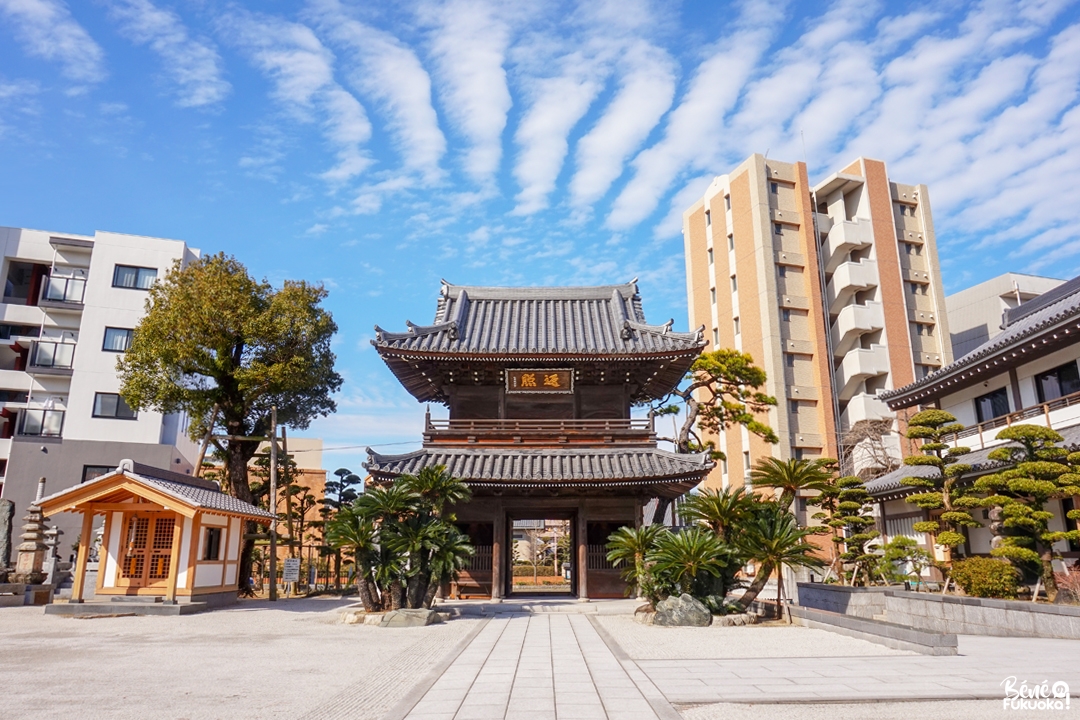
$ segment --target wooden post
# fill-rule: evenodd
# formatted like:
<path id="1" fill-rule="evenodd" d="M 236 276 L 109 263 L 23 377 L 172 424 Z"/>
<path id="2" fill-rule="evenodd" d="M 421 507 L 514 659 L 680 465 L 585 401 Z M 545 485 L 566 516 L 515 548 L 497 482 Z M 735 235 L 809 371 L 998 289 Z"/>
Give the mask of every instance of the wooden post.
<path id="1" fill-rule="evenodd" d="M 271 407 L 270 457 L 270 475 L 269 506 L 272 517 L 269 524 L 269 557 L 268 561 L 270 579 L 269 600 L 274 601 L 278 600 L 277 591 L 277 556 L 276 528 L 277 506 L 277 423 L 276 406 Z"/>
<path id="2" fill-rule="evenodd" d="M 577 593 L 579 602 L 589 602 L 587 583 L 588 569 L 587 570 L 588 550 L 587 523 L 584 503 L 579 503 L 576 520 L 577 524 L 578 551 L 577 574 Z"/>
<path id="3" fill-rule="evenodd" d="M 506 525 L 506 517 L 501 505 L 496 505 L 494 524 L 492 555 L 492 584 L 491 591 L 492 601 L 500 602 L 504 596 L 504 580 L 503 575 L 504 553 L 509 551 L 505 547 Z"/>
<path id="4" fill-rule="evenodd" d="M 166 594 L 164 602 L 171 605 L 176 603 L 176 596 L 180 554 L 180 550 L 183 536 L 184 517 L 177 513 L 173 532 L 172 547 Z"/>
<path id="5" fill-rule="evenodd" d="M 83 513 L 82 531 L 80 537 L 71 598 L 69 602 L 74 603 L 83 603 L 83 594 L 87 562 L 92 531 L 94 513 L 88 510 Z M 99 563 L 99 573 L 104 572 Z"/>

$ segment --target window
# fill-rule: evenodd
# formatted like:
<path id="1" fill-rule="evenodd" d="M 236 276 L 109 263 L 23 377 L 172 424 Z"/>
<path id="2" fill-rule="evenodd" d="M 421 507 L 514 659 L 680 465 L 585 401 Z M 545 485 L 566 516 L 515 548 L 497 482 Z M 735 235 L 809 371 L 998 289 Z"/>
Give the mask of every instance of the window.
<path id="1" fill-rule="evenodd" d="M 731 210 L 731 202 L 730 195 L 725 195 L 725 206 L 726 210 Z"/>
<path id="2" fill-rule="evenodd" d="M 137 413 L 129 407 L 125 401 L 117 393 L 95 393 L 93 409 L 93 418 L 136 419 Z"/>
<path id="3" fill-rule="evenodd" d="M 711 303 L 715 305 L 717 301 L 716 291 L 715 287 L 710 289 Z"/>
<path id="4" fill-rule="evenodd" d="M 787 267 L 781 264 L 778 268 L 778 273 L 779 277 L 784 278 L 787 276 Z"/>
<path id="5" fill-rule="evenodd" d="M 729 251 L 733 251 L 734 249 L 734 243 L 733 234 L 729 234 L 727 238 L 728 239 L 728 243 Z"/>
<path id="6" fill-rule="evenodd" d="M 786 366 L 790 368 L 794 368 L 795 364 L 795 356 L 789 353 L 785 353 L 785 358 Z"/>
<path id="7" fill-rule="evenodd" d="M 82 479 L 81 482 L 85 483 L 112 472 L 116 469 L 110 466 L 90 465 L 83 465 Z"/>
<path id="8" fill-rule="evenodd" d="M 791 322 L 791 310 L 786 308 L 781 310 L 781 316 L 783 321 L 787 322 Z"/>
<path id="9" fill-rule="evenodd" d="M 912 294 L 919 295 L 927 295 L 927 285 L 925 284 L 913 282 L 908 282 L 909 290 Z"/>
<path id="10" fill-rule="evenodd" d="M 0 389 L 0 403 L 27 403 L 30 394 L 26 391 L 7 389 Z"/>
<path id="11" fill-rule="evenodd" d="M 778 183 L 774 182 L 770 182 L 770 192 L 773 194 L 778 194 Z"/>
<path id="12" fill-rule="evenodd" d="M 5 340 L 20 336 L 25 337 L 39 337 L 41 328 L 38 326 L 16 325 L 10 324 L 0 324 L 0 339 Z"/>
<path id="13" fill-rule="evenodd" d="M 929 324 L 923 323 L 915 323 L 916 334 L 920 336 L 932 336 L 933 332 L 933 326 Z"/>
<path id="14" fill-rule="evenodd" d="M 792 450 L 793 458 L 796 460 L 803 460 L 803 448 L 794 447 Z M 805 499 L 799 498 L 800 502 L 799 507 L 800 507 L 800 511 L 805 512 Z"/>
<path id="15" fill-rule="evenodd" d="M 731 281 L 731 291 L 735 293 L 738 289 L 738 285 L 736 275 L 732 275 L 730 279 Z"/>
<path id="16" fill-rule="evenodd" d="M 1035 381 L 1039 403 L 1047 402 L 1080 391 L 1080 375 L 1075 361 L 1058 367 L 1048 372 L 1035 376 Z"/>
<path id="17" fill-rule="evenodd" d="M 778 223 L 774 223 L 774 234 L 779 235 L 783 234 L 782 233 L 782 225 Z"/>
<path id="18" fill-rule="evenodd" d="M 209 527 L 205 529 L 204 542 L 204 549 L 202 561 L 216 561 L 220 560 L 221 541 L 222 529 L 217 527 Z"/>
<path id="19" fill-rule="evenodd" d="M 798 415 L 800 406 L 799 400 L 789 400 L 789 410 L 791 414 Z"/>
<path id="20" fill-rule="evenodd" d="M 122 265 L 116 265 L 114 270 L 113 287 L 137 289 L 149 289 L 157 277 L 157 269 Z"/>
<path id="21" fill-rule="evenodd" d="M 714 328 L 712 332 L 713 332 L 713 345 L 718 348 L 720 343 L 719 340 L 719 336 L 718 329 Z"/>
<path id="22" fill-rule="evenodd" d="M 711 226 L 711 212 L 708 210 L 705 211 L 705 216 L 706 226 Z"/>
<path id="23" fill-rule="evenodd" d="M 714 252 L 712 248 L 707 249 L 708 263 L 710 266 L 714 264 Z"/>
<path id="24" fill-rule="evenodd" d="M 981 423 L 1005 415 L 1009 413 L 1009 404 L 1006 388 L 1000 388 L 975 399 L 975 403 L 977 422 Z"/>
<path id="25" fill-rule="evenodd" d="M 104 336 L 103 351 L 114 352 L 126 352 L 130 346 L 133 334 L 133 329 L 106 327 Z"/>
<path id="26" fill-rule="evenodd" d="M 734 317 L 733 320 L 734 332 L 737 336 L 741 332 L 740 327 L 740 322 L 738 317 Z"/>

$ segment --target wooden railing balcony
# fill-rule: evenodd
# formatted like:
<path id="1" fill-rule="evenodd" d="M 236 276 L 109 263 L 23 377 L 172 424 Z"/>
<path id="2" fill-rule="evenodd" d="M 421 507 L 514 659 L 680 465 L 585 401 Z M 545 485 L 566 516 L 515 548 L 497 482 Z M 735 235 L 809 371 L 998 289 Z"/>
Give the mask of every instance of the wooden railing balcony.
<path id="1" fill-rule="evenodd" d="M 1076 424 L 1075 420 L 1080 419 L 1080 409 L 1066 413 L 1058 412 L 1068 408 L 1080 405 L 1080 391 L 1059 398 L 1018 410 L 966 428 L 962 431 L 951 436 L 953 446 L 966 444 L 974 449 L 979 449 L 1003 443 L 996 439 L 997 430 L 1016 424 L 1039 424 L 1051 428 Z M 968 438 L 975 438 L 976 442 L 971 442 Z"/>
<path id="2" fill-rule="evenodd" d="M 435 420 L 427 418 L 424 436 L 424 444 L 439 445 L 480 445 L 554 447 L 565 445 L 652 445 L 656 442 L 655 429 L 650 418 L 614 419 L 469 419 Z"/>

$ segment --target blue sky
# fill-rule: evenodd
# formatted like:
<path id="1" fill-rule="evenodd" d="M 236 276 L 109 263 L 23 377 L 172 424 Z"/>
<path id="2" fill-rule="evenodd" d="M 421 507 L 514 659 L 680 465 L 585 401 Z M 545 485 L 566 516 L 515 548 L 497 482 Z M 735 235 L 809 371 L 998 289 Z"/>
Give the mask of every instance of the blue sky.
<path id="1" fill-rule="evenodd" d="M 337 415 L 311 427 L 330 447 L 376 444 L 388 451 L 416 448 L 423 409 L 401 390 L 369 346 L 374 323 L 392 329 L 430 321 L 441 276 L 460 284 L 582 284 L 622 282 L 638 276 L 651 321 L 687 326 L 680 214 L 709 184 L 752 152 L 808 163 L 813 181 L 860 155 L 884 159 L 896 181 L 929 184 L 946 289 L 952 292 L 1008 270 L 1072 277 L 1080 263 L 1080 11 L 1066 0 L 909 3 L 664 2 L 412 2 L 152 0 L 0 0 L 0 224 L 81 233 L 103 230 L 182 239 L 205 251 L 234 253 L 258 276 L 322 281 L 341 331 L 335 347 L 345 382 Z M 327 454 L 325 466 L 360 468 L 362 450 Z"/>

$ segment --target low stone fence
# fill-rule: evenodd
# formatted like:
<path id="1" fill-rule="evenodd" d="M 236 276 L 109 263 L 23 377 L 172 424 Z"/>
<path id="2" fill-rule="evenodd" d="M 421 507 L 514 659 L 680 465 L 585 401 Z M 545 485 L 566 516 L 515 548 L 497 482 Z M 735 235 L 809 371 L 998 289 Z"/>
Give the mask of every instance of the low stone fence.
<path id="1" fill-rule="evenodd" d="M 798 604 L 802 607 L 828 611 L 856 617 L 872 619 L 885 613 L 885 591 L 896 588 L 883 587 L 856 587 L 819 583 L 798 583 Z"/>
<path id="2" fill-rule="evenodd" d="M 949 596 L 893 590 L 884 591 L 886 617 L 890 622 L 932 632 L 957 634 L 1080 639 L 1080 606 L 1035 604 L 1030 602 Z"/>

